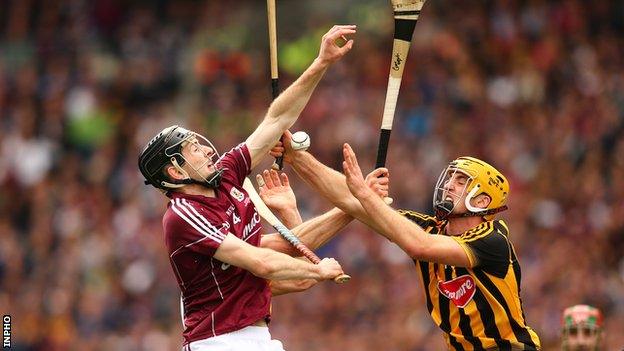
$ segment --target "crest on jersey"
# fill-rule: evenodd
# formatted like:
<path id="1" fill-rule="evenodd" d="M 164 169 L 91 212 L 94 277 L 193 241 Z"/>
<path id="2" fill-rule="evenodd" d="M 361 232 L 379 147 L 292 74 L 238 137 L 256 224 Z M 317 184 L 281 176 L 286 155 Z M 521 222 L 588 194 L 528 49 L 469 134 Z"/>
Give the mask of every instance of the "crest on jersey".
<path id="1" fill-rule="evenodd" d="M 233 187 L 232 189 L 231 187 L 230 195 L 238 201 L 241 202 L 243 201 L 245 197 L 243 193 L 239 190 L 237 188 Z"/>
<path id="2" fill-rule="evenodd" d="M 464 308 L 473 298 L 476 292 L 476 285 L 474 279 L 469 275 L 463 275 L 445 282 L 439 281 L 438 284 L 438 290 L 446 297 L 452 301 L 459 308 Z"/>

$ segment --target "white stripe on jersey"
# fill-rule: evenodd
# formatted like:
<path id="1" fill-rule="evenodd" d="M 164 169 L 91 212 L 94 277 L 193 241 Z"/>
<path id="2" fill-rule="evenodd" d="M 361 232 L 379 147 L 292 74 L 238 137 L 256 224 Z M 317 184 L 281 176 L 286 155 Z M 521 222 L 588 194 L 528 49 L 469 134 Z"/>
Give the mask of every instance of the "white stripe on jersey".
<path id="1" fill-rule="evenodd" d="M 186 199 L 182 199 L 176 198 L 175 200 L 178 207 L 184 210 L 188 214 L 190 218 L 195 220 L 195 222 L 210 233 L 224 240 L 225 235 L 213 225 L 190 204 Z"/>
<path id="2" fill-rule="evenodd" d="M 215 162 L 215 164 L 218 164 L 223 158 L 226 154 L 231 153 L 235 150 L 239 151 L 248 170 L 250 168 L 244 155 L 241 150 L 242 146 L 246 143 L 242 143 L 234 147 L 227 152 L 221 155 Z"/>
<path id="3" fill-rule="evenodd" d="M 215 325 L 214 320 L 214 312 L 211 313 L 212 324 L 212 328 L 213 336 L 216 336 L 216 334 L 214 326 Z"/>
<path id="4" fill-rule="evenodd" d="M 212 230 L 215 234 L 223 239 L 225 238 L 225 235 L 218 230 L 213 224 L 208 221 L 205 217 L 198 213 L 196 209 L 185 199 L 181 199 L 181 203 L 180 205 L 186 205 L 186 207 L 190 209 L 202 222 Z M 180 200 L 180 199 L 175 199 L 177 200 L 175 201 Z"/>
<path id="5" fill-rule="evenodd" d="M 175 271 L 176 276 L 179 277 L 179 280 L 181 284 L 181 289 L 184 290 L 186 289 L 185 284 L 174 260 L 173 261 L 173 256 L 174 256 L 176 252 L 185 247 L 186 246 L 181 246 L 173 252 L 170 256 L 170 260 L 172 264 Z"/>
<path id="6" fill-rule="evenodd" d="M 210 238 L 215 241 L 219 243 L 223 242 L 224 235 L 213 230 L 207 227 L 190 212 L 187 208 L 180 204 L 176 203 L 178 199 L 177 198 L 175 203 L 172 199 L 172 204 L 171 208 L 177 215 L 190 225 L 196 230 L 207 238 Z M 183 210 L 188 215 L 186 215 L 180 210 Z M 197 242 L 197 241 L 192 244 Z"/>
<path id="7" fill-rule="evenodd" d="M 260 230 L 264 228 L 260 227 L 259 227 L 250 234 L 245 238 L 244 237 L 244 241 L 247 241 L 260 231 Z"/>
<path id="8" fill-rule="evenodd" d="M 242 144 L 241 144 L 235 148 L 239 151 L 247 169 L 248 169 L 249 171 L 250 167 L 248 164 L 244 154 L 243 153 L 241 148 Z"/>
<path id="9" fill-rule="evenodd" d="M 183 300 L 183 296 L 181 293 L 180 298 L 180 311 L 183 328 L 186 328 L 185 321 L 184 322 L 185 316 L 185 314 Z"/>
<path id="10" fill-rule="evenodd" d="M 220 288 L 219 282 L 217 280 L 216 276 L 214 272 L 214 267 L 213 258 L 210 259 L 211 269 L 211 273 L 215 282 L 218 291 L 222 299 L 223 301 L 224 299 L 224 297 Z"/>

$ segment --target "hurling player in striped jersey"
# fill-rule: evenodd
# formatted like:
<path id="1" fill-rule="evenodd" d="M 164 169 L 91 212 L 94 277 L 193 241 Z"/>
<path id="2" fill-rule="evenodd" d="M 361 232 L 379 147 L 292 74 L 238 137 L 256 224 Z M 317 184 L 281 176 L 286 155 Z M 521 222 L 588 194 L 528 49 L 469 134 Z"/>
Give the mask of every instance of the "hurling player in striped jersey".
<path id="1" fill-rule="evenodd" d="M 164 238 L 171 266 L 181 290 L 181 306 L 183 326 L 183 350 L 276 351 L 283 350 L 281 342 L 271 339 L 267 326 L 270 319 L 271 291 L 268 280 L 279 281 L 297 279 L 327 280 L 342 274 L 342 267 L 333 259 L 325 258 L 317 265 L 288 256 L 298 252 L 277 235 L 262 236 L 262 227 L 259 215 L 242 185 L 250 170 L 261 161 L 283 133 L 295 122 L 327 68 L 347 53 L 353 47 L 353 39 L 342 46 L 335 44 L 338 38 L 355 34 L 355 25 L 333 26 L 323 37 L 319 55 L 303 74 L 272 103 L 264 119 L 253 133 L 242 143 L 219 157 L 214 146 L 202 135 L 178 126 L 165 128 L 150 141 L 139 156 L 139 168 L 147 182 L 166 194 L 170 201 L 163 218 Z M 323 215 L 302 224 L 292 230 L 312 250 L 330 239 L 338 230 L 351 221 L 351 217 L 335 209 Z"/>
<path id="2" fill-rule="evenodd" d="M 376 185 L 369 185 L 364 180 L 354 152 L 347 143 L 343 147 L 345 176 L 327 167 L 313 157 L 309 152 L 291 150 L 290 135 L 286 133 L 284 143 L 273 149 L 273 155 L 283 153 L 284 159 L 308 185 L 336 206 L 395 243 L 413 259 L 422 282 L 428 310 L 434 323 L 442 330 L 449 350 L 540 350 L 541 346 L 539 338 L 535 331 L 527 325 L 520 297 L 520 267 L 505 221 L 495 218 L 496 214 L 506 209 L 509 186 L 507 179 L 495 168 L 483 161 L 472 157 L 460 157 L 452 161 L 443 170 L 434 189 L 433 206 L 435 213 L 430 215 L 408 210 L 394 210 L 378 196 L 374 197 Z M 388 169 L 379 168 L 386 175 Z"/>

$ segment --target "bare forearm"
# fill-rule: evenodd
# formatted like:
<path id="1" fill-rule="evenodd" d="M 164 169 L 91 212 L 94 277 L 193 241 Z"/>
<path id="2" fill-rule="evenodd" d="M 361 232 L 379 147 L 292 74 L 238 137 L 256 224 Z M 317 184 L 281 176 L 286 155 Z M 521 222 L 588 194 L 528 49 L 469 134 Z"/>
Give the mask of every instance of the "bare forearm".
<path id="1" fill-rule="evenodd" d="M 251 168 L 255 167 L 267 154 L 268 150 L 273 146 L 284 132 L 293 125 L 309 100 L 315 88 L 321 79 L 329 64 L 317 58 L 309 68 L 289 87 L 273 101 L 264 119 L 255 131 L 250 135 L 246 141 L 252 160 Z"/>
<path id="2" fill-rule="evenodd" d="M 368 217 L 375 227 L 377 232 L 396 244 L 409 255 L 414 258 L 420 258 L 429 243 L 429 238 L 427 233 L 419 227 L 404 217 L 399 214 L 385 203 L 382 199 L 372 192 L 367 196 L 359 199 L 359 201 L 368 215 Z"/>
<path id="3" fill-rule="evenodd" d="M 320 162 L 309 153 L 299 151 L 293 153 L 292 158 L 291 165 L 301 179 L 314 189 L 323 197 L 346 213 L 360 221 L 365 223 L 375 230 L 378 230 L 375 223 L 368 218 L 368 214 L 357 199 L 350 192 L 346 184 L 344 175 L 326 166 Z"/>
<path id="4" fill-rule="evenodd" d="M 334 237 L 338 231 L 339 231 L 352 221 L 353 217 L 339 209 L 335 208 L 322 215 L 301 224 L 293 229 L 293 233 L 311 250 L 315 250 L 322 246 Z M 299 251 L 278 234 L 269 234 L 263 236 L 261 242 L 262 247 L 271 249 L 292 256 L 298 256 L 302 255 Z"/>
<path id="5" fill-rule="evenodd" d="M 322 280 L 320 268 L 318 266 L 311 263 L 295 259 L 285 254 L 268 249 L 263 249 L 263 255 L 260 259 L 262 263 L 262 269 L 256 274 L 266 279 L 273 280 L 294 280 L 307 279 Z"/>
<path id="6" fill-rule="evenodd" d="M 378 228 L 380 228 L 379 233 L 395 243 L 412 258 L 425 261 L 461 267 L 472 267 L 472 263 L 469 258 L 465 250 L 453 239 L 449 236 L 445 235 L 429 235 L 420 227 L 396 212 L 389 207 L 377 196 L 371 192 L 367 196 L 361 197 L 360 201 L 365 209 L 370 214 L 375 214 L 370 217 L 374 220 Z"/>
<path id="7" fill-rule="evenodd" d="M 342 229 L 353 220 L 353 217 L 347 214 L 338 208 L 334 208 L 326 213 L 311 220 L 305 222 L 293 229 L 293 233 L 298 236 L 301 241 L 309 248 L 312 250 L 316 250 L 325 244 L 330 240 Z"/>
<path id="8" fill-rule="evenodd" d="M 276 296 L 299 292 L 307 290 L 319 282 L 313 279 L 305 279 L 303 280 L 293 280 L 271 281 L 271 290 L 272 296 Z"/>
<path id="9" fill-rule="evenodd" d="M 279 210 L 275 211 L 277 215 L 285 226 L 290 229 L 291 229 L 303 223 L 302 217 L 296 207 L 292 209 L 283 210 Z"/>
<path id="10" fill-rule="evenodd" d="M 315 88 L 323 76 L 330 63 L 317 58 L 294 83 L 274 100 L 269 109 L 266 116 L 267 122 L 275 121 L 280 124 L 282 130 L 289 128 L 296 120 L 304 108 L 311 96 Z"/>
<path id="11" fill-rule="evenodd" d="M 283 295 L 285 294 L 304 291 L 310 288 L 318 283 L 318 281 L 313 279 L 301 279 L 297 280 L 292 280 L 270 281 L 271 292 L 273 296 Z M 297 259 L 305 262 L 309 262 L 306 258 L 302 257 L 298 257 Z"/>

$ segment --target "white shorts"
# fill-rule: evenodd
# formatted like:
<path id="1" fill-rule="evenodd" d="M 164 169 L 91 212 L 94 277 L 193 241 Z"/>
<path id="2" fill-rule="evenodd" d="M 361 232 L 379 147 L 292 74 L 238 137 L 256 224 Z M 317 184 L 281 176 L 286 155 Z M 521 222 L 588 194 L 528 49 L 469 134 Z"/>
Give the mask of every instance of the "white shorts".
<path id="1" fill-rule="evenodd" d="M 284 351 L 282 343 L 278 340 L 272 340 L 269 331 L 267 327 L 249 326 L 242 329 L 232 332 L 200 340 L 194 341 L 184 347 L 181 351 Z"/>

